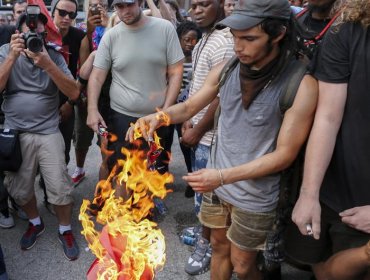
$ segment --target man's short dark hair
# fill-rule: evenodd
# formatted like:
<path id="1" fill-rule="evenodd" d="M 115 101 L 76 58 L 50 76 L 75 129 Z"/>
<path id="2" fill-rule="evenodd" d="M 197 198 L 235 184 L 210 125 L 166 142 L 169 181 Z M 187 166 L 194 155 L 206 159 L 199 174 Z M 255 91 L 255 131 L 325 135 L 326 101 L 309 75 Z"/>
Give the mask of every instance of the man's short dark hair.
<path id="1" fill-rule="evenodd" d="M 273 40 L 279 36 L 285 29 L 286 33 L 284 37 L 279 43 L 280 47 L 285 51 L 288 50 L 293 52 L 293 53 L 297 51 L 297 46 L 296 33 L 297 33 L 295 20 L 292 18 L 288 20 L 271 18 L 267 18 L 260 24 L 263 31 L 269 36 L 269 41 Z"/>
<path id="2" fill-rule="evenodd" d="M 13 15 L 15 11 L 14 9 L 16 4 L 20 4 L 27 3 L 26 0 L 15 0 L 13 3 L 12 8 Z"/>

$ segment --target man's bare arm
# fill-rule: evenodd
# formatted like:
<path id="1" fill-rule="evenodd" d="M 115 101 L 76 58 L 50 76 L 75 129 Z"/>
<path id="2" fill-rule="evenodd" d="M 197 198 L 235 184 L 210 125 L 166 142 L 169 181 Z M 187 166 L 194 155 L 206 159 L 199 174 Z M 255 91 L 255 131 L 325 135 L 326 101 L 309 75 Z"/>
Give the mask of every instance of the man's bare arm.
<path id="1" fill-rule="evenodd" d="M 319 81 L 319 98 L 317 110 L 314 123 L 307 146 L 305 158 L 304 174 L 300 196 L 293 210 L 292 219 L 297 225 L 301 233 L 305 235 L 307 234 L 306 224 L 312 224 L 313 235 L 315 239 L 319 239 L 321 228 L 320 223 L 321 217 L 321 209 L 319 201 L 319 192 L 323 179 L 332 156 L 338 132 L 342 121 L 347 95 L 347 84 L 332 84 Z"/>
<path id="2" fill-rule="evenodd" d="M 169 107 L 163 110 L 163 112 L 152 114 L 141 118 L 136 122 L 135 126 L 140 129 L 143 134 L 143 137 L 146 139 L 153 136 L 154 130 L 161 126 L 166 125 L 163 121 L 162 115 L 164 114 L 168 116 L 171 124 L 181 123 L 189 119 L 210 103 L 217 96 L 218 90 L 219 75 L 220 75 L 223 65 L 223 64 L 215 67 L 210 71 L 201 89 L 194 95 L 184 102 Z M 131 130 L 129 130 L 126 139 L 132 141 L 133 141 L 133 134 Z"/>
<path id="3" fill-rule="evenodd" d="M 277 145 L 274 151 L 243 165 L 222 170 L 225 184 L 243 180 L 258 178 L 281 171 L 290 166 L 296 157 L 307 138 L 311 128 L 314 117 L 317 100 L 317 84 L 315 79 L 310 76 L 305 76 L 301 83 L 294 102 L 292 106 L 285 114 L 283 121 L 277 140 Z"/>
<path id="4" fill-rule="evenodd" d="M 195 172 L 183 177 L 195 191 L 202 192 L 208 192 L 218 187 L 222 184 L 229 184 L 240 181 L 258 178 L 281 171 L 289 166 L 293 162 L 306 139 L 309 133 L 313 121 L 317 98 L 317 84 L 315 79 L 310 76 L 306 76 L 301 83 L 295 100 L 292 106 L 285 114 L 284 120 L 278 136 L 276 150 L 252 161 L 244 164 L 233 167 L 223 169 L 219 171 L 215 169 L 203 169 Z"/>
<path id="5" fill-rule="evenodd" d="M 174 64 L 167 67 L 168 84 L 167 86 L 165 102 L 163 108 L 164 109 L 175 104 L 177 98 L 180 91 L 182 81 L 183 69 L 183 60 L 180 61 Z"/>
<path id="6" fill-rule="evenodd" d="M 101 69 L 94 66 L 92 71 L 90 75 L 87 89 L 88 97 L 88 102 L 87 111 L 88 109 L 87 125 L 92 129 L 97 132 L 98 130 L 98 124 L 100 123 L 106 127 L 105 123 L 98 111 L 98 102 L 102 86 L 108 74 L 108 70 Z"/>

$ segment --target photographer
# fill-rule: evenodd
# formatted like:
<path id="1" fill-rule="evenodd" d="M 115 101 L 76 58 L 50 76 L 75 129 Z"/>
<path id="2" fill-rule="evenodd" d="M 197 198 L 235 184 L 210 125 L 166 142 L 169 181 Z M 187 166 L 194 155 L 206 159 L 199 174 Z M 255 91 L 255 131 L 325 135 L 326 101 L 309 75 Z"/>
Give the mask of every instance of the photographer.
<path id="1" fill-rule="evenodd" d="M 72 100 L 76 99 L 79 94 L 77 86 L 61 54 L 52 49 L 46 49 L 44 41 L 45 27 L 47 19 L 40 11 L 40 7 L 28 5 L 26 13 L 19 18 L 16 33 L 12 35 L 10 44 L 3 45 L 0 49 L 0 91 L 6 90 L 2 107 L 5 117 L 4 127 L 21 131 L 19 138 L 23 161 L 18 172 L 8 172 L 4 182 L 10 194 L 26 213 L 29 219 L 28 229 L 20 240 L 21 249 L 26 250 L 31 249 L 36 242 L 37 237 L 43 233 L 45 226 L 39 215 L 34 190 L 34 182 L 38 167 L 45 180 L 46 188 L 50 202 L 55 205 L 55 210 L 59 224 L 59 240 L 62 244 L 64 253 L 69 260 L 77 259 L 80 251 L 71 231 L 72 192 L 73 188 L 67 172 L 64 156 L 64 142 L 59 130 L 58 89 L 63 92 Z"/>

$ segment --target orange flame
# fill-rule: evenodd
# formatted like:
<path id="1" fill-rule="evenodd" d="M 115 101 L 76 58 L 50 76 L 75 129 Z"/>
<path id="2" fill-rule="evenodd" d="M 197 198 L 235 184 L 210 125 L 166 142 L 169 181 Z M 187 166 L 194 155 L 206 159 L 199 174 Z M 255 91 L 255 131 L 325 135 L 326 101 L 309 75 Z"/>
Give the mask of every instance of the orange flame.
<path id="1" fill-rule="evenodd" d="M 95 229 L 95 225 L 88 213 L 91 205 L 90 201 L 84 200 L 81 206 L 79 218 L 83 227 L 82 233 L 85 237 L 92 252 L 97 258 L 88 273 L 88 279 L 109 280 L 113 279 L 124 280 L 153 279 L 156 270 L 161 269 L 165 262 L 165 243 L 163 235 L 156 223 L 146 219 L 154 205 L 153 201 L 154 197 L 164 198 L 169 191 L 165 188 L 166 184 L 173 182 L 173 177 L 170 173 L 161 174 L 156 171 L 147 170 L 146 153 L 140 149 L 130 150 L 123 147 L 122 151 L 126 160 L 119 160 L 117 164 L 106 181 L 100 181 L 97 185 L 95 203 L 104 200 L 104 206 L 97 214 L 96 221 L 104 226 L 100 232 Z M 159 137 L 155 134 L 155 142 L 159 146 Z M 134 135 L 140 136 L 140 132 Z"/>

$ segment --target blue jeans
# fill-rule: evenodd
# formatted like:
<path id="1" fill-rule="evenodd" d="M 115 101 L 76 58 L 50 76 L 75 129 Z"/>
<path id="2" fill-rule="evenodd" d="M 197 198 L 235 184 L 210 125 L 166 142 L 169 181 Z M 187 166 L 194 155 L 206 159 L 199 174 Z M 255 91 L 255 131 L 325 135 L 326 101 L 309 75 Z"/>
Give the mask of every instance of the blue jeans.
<path id="1" fill-rule="evenodd" d="M 206 168 L 210 152 L 210 147 L 202 144 L 199 144 L 191 149 L 191 154 L 192 170 L 193 172 L 201 169 Z M 194 197 L 195 209 L 195 213 L 198 217 L 199 211 L 200 213 L 200 208 L 202 201 L 202 194 L 196 192 Z"/>

